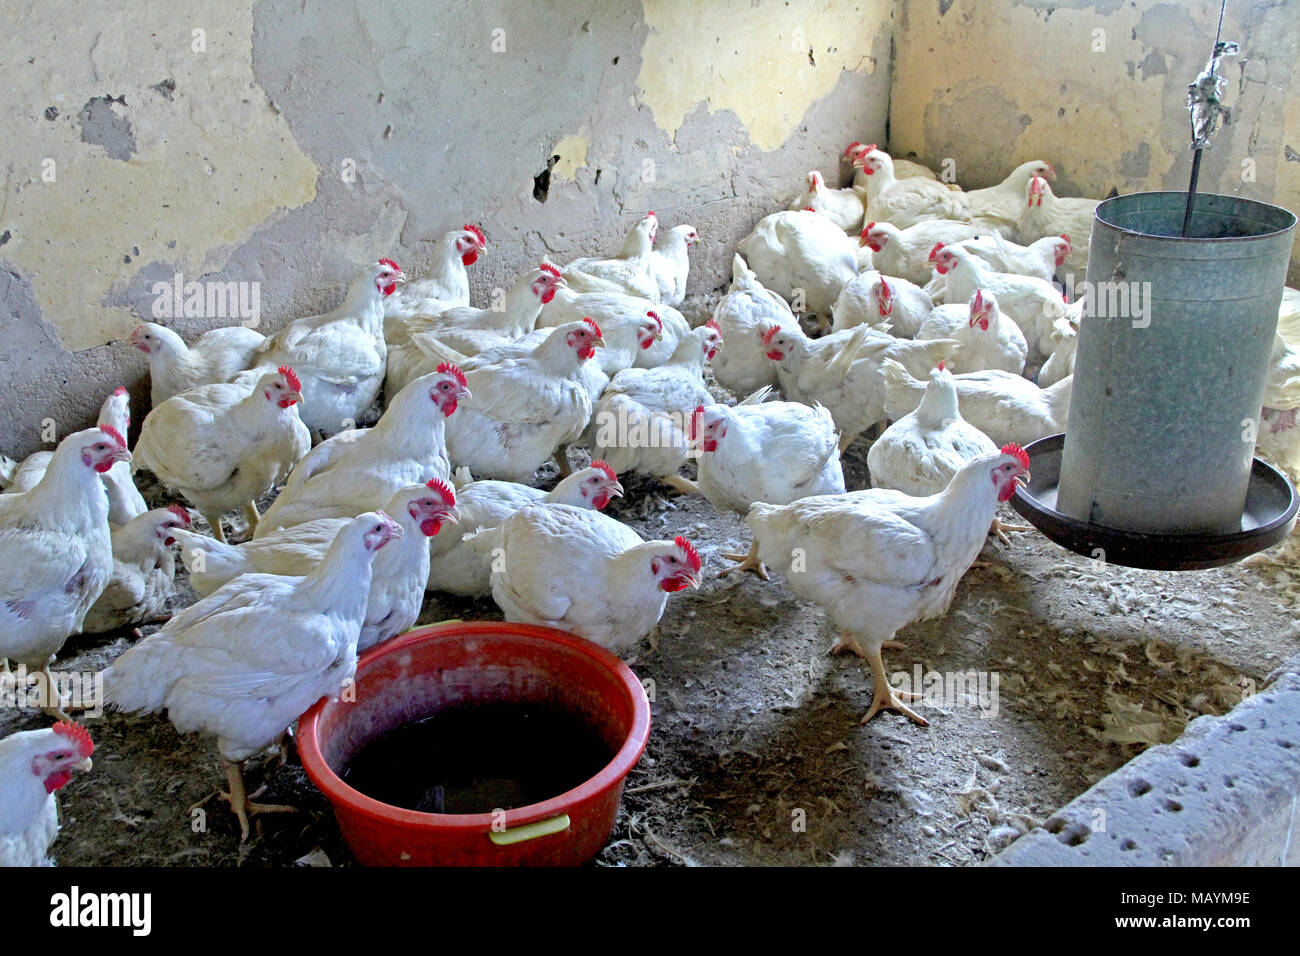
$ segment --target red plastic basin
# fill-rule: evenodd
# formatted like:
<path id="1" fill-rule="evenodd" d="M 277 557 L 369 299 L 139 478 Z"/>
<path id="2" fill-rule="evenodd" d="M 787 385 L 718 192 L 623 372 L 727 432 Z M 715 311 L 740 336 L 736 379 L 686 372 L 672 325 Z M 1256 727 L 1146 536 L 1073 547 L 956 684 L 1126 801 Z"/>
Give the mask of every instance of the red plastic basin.
<path id="1" fill-rule="evenodd" d="M 332 804 L 342 834 L 358 861 L 367 866 L 579 866 L 601 851 L 612 831 L 626 776 L 641 757 L 649 735 L 650 709 L 643 688 L 629 668 L 603 648 L 564 632 L 536 626 L 498 622 L 454 622 L 417 629 L 367 651 L 358 662 L 354 702 L 321 700 L 299 721 L 298 746 L 307 774 Z M 362 748 L 390 730 L 427 717 L 445 707 L 476 703 L 544 703 L 583 716 L 616 755 L 600 773 L 568 792 L 545 801 L 505 811 L 504 817 L 483 814 L 438 814 L 417 812 L 382 803 L 348 786 L 339 775 Z"/>

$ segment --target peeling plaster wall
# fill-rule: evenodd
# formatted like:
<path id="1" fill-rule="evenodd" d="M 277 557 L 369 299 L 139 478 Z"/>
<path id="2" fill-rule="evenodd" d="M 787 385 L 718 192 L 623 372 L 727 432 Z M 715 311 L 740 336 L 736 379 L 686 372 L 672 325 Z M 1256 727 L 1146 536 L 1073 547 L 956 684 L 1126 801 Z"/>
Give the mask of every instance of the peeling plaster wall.
<path id="1" fill-rule="evenodd" d="M 733 246 L 761 216 L 788 203 L 812 167 L 836 176 L 845 138 L 885 138 L 894 0 L 728 0 L 703 4 L 686 0 L 536 2 L 392 0 L 241 0 L 215 5 L 193 0 L 145 0 L 127 5 L 79 0 L 11 0 L 0 14 L 0 71 L 6 86 L 0 165 L 7 177 L 0 206 L 0 401 L 8 412 L 0 426 L 0 449 L 17 456 L 38 448 L 41 419 L 51 416 L 61 434 L 90 422 L 104 394 L 120 383 L 131 385 L 139 420 L 147 402 L 145 358 L 121 340 L 137 320 L 152 320 L 153 286 L 181 271 L 187 280 L 259 282 L 263 327 L 334 306 L 360 264 L 391 253 L 414 276 L 427 267 L 431 240 L 469 220 L 484 225 L 491 247 L 471 272 L 476 304 L 548 253 L 559 260 L 616 248 L 629 227 L 652 207 L 666 227 L 689 220 L 700 230 L 691 287 L 700 291 L 726 283 Z M 192 317 L 162 320 L 188 338 L 230 319 Z M 555 155 L 544 204 L 534 198 L 534 179 Z M 55 182 L 42 181 L 44 158 L 58 165 Z M 204 50 L 194 50 L 195 29 L 203 30 Z"/>
<path id="2" fill-rule="evenodd" d="M 1219 0 L 898 0 L 889 141 L 895 153 L 913 152 L 932 165 L 953 158 L 958 182 L 972 188 L 991 185 L 1016 164 L 1040 157 L 1058 167 L 1057 194 L 1102 197 L 1115 187 L 1121 192 L 1187 188 L 1191 159 L 1186 87 L 1208 60 L 1219 13 Z M 1203 158 L 1199 189 L 1272 202 L 1300 212 L 1300 68 L 1297 64 L 1298 14 L 1296 0 L 1235 0 L 1229 3 L 1222 37 L 1239 42 L 1244 54 L 1221 61 L 1230 84 L 1224 97 L 1233 114 Z M 1292 285 L 1300 281 L 1300 239 L 1290 274 Z"/>

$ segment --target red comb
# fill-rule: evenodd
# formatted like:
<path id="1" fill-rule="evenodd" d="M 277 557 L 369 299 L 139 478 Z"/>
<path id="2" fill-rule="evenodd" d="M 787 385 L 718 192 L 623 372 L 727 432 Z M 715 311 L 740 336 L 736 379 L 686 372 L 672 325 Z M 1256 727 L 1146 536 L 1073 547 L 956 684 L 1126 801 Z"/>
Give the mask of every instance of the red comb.
<path id="1" fill-rule="evenodd" d="M 542 262 L 538 268 L 543 271 L 549 273 L 558 278 L 561 274 L 559 268 L 552 264 L 547 262 Z"/>
<path id="2" fill-rule="evenodd" d="M 607 462 L 602 459 L 598 459 L 591 462 L 590 467 L 601 470 L 611 481 L 617 481 L 617 472 Z"/>
<path id="3" fill-rule="evenodd" d="M 861 146 L 861 142 L 855 141 L 848 145 L 844 151 L 844 155 L 850 155 L 857 147 Z"/>
<path id="4" fill-rule="evenodd" d="M 453 375 L 462 386 L 468 387 L 466 376 L 459 367 L 453 364 L 444 362 L 437 367 L 436 371 L 440 374 L 448 374 Z"/>
<path id="5" fill-rule="evenodd" d="M 176 502 L 168 506 L 167 510 L 183 522 L 186 527 L 191 526 L 192 520 L 187 510 L 181 505 Z"/>
<path id="6" fill-rule="evenodd" d="M 1030 466 L 1030 460 L 1028 454 L 1019 444 L 1013 443 L 1008 443 L 1000 449 L 1001 454 L 1015 456 L 1027 471 Z"/>
<path id="7" fill-rule="evenodd" d="M 704 412 L 704 405 L 698 405 L 692 413 L 688 433 L 688 437 L 693 440 L 697 437 L 699 429 L 699 423 L 703 416 Z"/>
<path id="8" fill-rule="evenodd" d="M 124 450 L 127 446 L 125 439 L 117 429 L 110 425 L 99 425 L 100 430 L 114 439 L 114 441 Z"/>
<path id="9" fill-rule="evenodd" d="M 84 726 L 70 721 L 59 721 L 52 728 L 55 733 L 67 738 L 74 744 L 79 755 L 83 757 L 89 757 L 93 754 L 95 747 L 88 731 Z"/>
<path id="10" fill-rule="evenodd" d="M 944 248 L 944 244 L 942 242 L 937 242 L 932 248 L 927 259 L 933 262 L 938 252 Z"/>
<path id="11" fill-rule="evenodd" d="M 394 260 L 390 258 L 381 258 L 379 261 L 380 264 L 388 266 L 394 270 L 400 272 L 402 271 L 400 265 Z"/>
<path id="12" fill-rule="evenodd" d="M 876 144 L 868 144 L 863 151 L 868 152 L 876 150 L 877 148 Z"/>
<path id="13" fill-rule="evenodd" d="M 684 551 L 688 561 L 693 569 L 697 572 L 701 570 L 702 562 L 693 543 L 683 536 L 675 536 L 674 542 L 676 546 Z"/>
<path id="14" fill-rule="evenodd" d="M 816 211 L 813 207 L 809 206 L 805 206 L 801 211 L 805 211 L 816 212 Z"/>
<path id="15" fill-rule="evenodd" d="M 655 212 L 652 210 L 648 211 L 645 218 L 657 218 Z"/>
<path id="16" fill-rule="evenodd" d="M 127 394 L 127 389 L 123 386 L 118 386 L 113 393 L 114 396 L 118 396 Z"/>
<path id="17" fill-rule="evenodd" d="M 715 318 L 710 318 L 705 324 L 705 326 L 714 330 L 721 334 L 722 332 L 720 326 Z"/>
<path id="18" fill-rule="evenodd" d="M 663 327 L 662 321 L 657 313 L 651 310 L 647 310 L 647 316 L 655 320 L 661 331 Z"/>
<path id="19" fill-rule="evenodd" d="M 286 365 L 278 366 L 277 371 L 286 378 L 291 388 L 295 391 L 301 391 L 301 382 L 298 375 L 292 367 Z"/>
<path id="20" fill-rule="evenodd" d="M 764 345 L 770 344 L 780 330 L 780 326 L 775 325 L 770 326 L 763 332 L 761 340 Z"/>
<path id="21" fill-rule="evenodd" d="M 1068 234 L 1062 234 L 1058 237 L 1063 240 L 1067 243 L 1071 242 L 1070 238 Z"/>
<path id="22" fill-rule="evenodd" d="M 486 239 L 484 234 L 478 226 L 473 224 L 465 224 L 463 228 L 474 235 L 478 239 L 480 244 L 486 246 Z"/>
<path id="23" fill-rule="evenodd" d="M 875 228 L 878 223 L 874 222 L 867 223 L 863 231 L 863 235 Z"/>
<path id="24" fill-rule="evenodd" d="M 455 496 L 453 491 L 449 485 L 444 481 L 438 478 L 432 478 L 426 483 L 426 487 L 438 491 L 446 503 L 450 505 L 455 505 Z"/>
<path id="25" fill-rule="evenodd" d="M 942 372 L 945 368 L 945 362 L 941 360 L 937 366 L 937 370 Z"/>
<path id="26" fill-rule="evenodd" d="M 588 325 L 597 337 L 604 337 L 599 326 L 594 320 L 589 317 L 585 317 L 581 320 Z"/>

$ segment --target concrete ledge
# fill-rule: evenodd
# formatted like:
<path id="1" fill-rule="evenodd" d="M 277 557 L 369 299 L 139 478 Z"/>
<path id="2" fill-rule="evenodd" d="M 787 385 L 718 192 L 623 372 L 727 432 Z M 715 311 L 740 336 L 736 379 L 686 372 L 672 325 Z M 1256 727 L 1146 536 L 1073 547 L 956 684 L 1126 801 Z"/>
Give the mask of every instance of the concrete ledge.
<path id="1" fill-rule="evenodd" d="M 1265 689 L 1223 716 L 1196 718 L 1173 744 L 1152 747 L 1052 815 L 1043 826 L 1026 833 L 988 863 L 994 866 L 1300 866 L 1300 660 L 1299 656 L 1275 671 Z"/>

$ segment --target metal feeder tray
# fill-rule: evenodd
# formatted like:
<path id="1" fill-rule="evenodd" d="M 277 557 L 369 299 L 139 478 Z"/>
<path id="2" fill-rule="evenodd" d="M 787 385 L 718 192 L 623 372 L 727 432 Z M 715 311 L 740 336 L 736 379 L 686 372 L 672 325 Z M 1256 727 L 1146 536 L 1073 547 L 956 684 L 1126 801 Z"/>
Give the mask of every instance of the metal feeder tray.
<path id="1" fill-rule="evenodd" d="M 1300 497 L 1285 475 L 1259 458 L 1254 459 L 1240 531 L 1223 534 L 1160 534 L 1126 531 L 1088 523 L 1065 515 L 1055 510 L 1065 434 L 1057 434 L 1030 443 L 1025 450 L 1030 455 L 1032 479 L 1028 487 L 1020 487 L 1010 502 L 1014 510 L 1055 543 L 1084 556 L 1098 558 L 1112 564 L 1161 571 L 1199 570 L 1228 565 L 1283 541 L 1294 529 Z"/>

